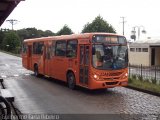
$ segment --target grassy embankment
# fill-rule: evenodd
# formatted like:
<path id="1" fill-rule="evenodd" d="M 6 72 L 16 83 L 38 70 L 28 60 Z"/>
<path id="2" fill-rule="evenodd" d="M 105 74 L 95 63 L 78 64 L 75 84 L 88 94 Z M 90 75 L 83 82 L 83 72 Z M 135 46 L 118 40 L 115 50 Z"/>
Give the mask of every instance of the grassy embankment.
<path id="1" fill-rule="evenodd" d="M 155 79 L 149 79 L 151 80 L 147 79 L 143 79 L 143 77 L 133 75 L 131 76 L 130 76 L 129 80 L 129 84 L 128 85 L 132 87 L 138 88 L 149 91 L 153 92 L 160 93 L 160 82 L 159 85 Z"/>
<path id="2" fill-rule="evenodd" d="M 0 50 L 0 52 L 6 53 L 12 55 L 19 57 L 21 57 L 21 55 L 20 54 L 16 54 L 11 52 L 3 51 L 5 50 Z"/>

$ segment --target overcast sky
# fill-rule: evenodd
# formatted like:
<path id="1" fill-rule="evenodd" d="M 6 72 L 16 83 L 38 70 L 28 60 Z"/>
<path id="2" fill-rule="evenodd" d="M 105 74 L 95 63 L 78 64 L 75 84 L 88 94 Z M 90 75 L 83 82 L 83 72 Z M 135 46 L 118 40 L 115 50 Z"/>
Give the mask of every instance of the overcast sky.
<path id="1" fill-rule="evenodd" d="M 46 30 L 50 30 L 54 32 L 56 32 L 59 30 L 66 24 L 72 29 L 74 33 L 80 33 L 87 22 L 91 22 L 96 16 L 100 15 L 110 24 L 115 28 L 118 34 L 122 34 L 122 20 L 121 16 L 124 16 L 126 21 L 125 26 L 125 34 L 128 39 L 131 34 L 131 31 L 134 26 L 144 26 L 147 33 L 145 36 L 149 37 L 149 36 L 154 37 L 160 36 L 160 0 L 27 0 L 20 2 L 20 3 L 14 10 L 7 19 L 15 19 L 19 21 L 14 27 L 14 29 L 21 29 L 23 28 L 34 27 L 38 29 Z M 4 22 L 1 28 L 10 28 L 11 30 L 11 26 L 8 22 Z M 141 37 L 144 37 L 144 35 L 141 34 Z"/>

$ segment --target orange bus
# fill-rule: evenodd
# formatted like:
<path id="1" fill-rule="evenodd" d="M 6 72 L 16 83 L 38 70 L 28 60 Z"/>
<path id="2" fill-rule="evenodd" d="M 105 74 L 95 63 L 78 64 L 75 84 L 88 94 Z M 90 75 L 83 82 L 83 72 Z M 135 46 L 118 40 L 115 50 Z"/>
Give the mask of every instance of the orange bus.
<path id="1" fill-rule="evenodd" d="M 126 38 L 124 36 L 110 33 L 86 33 L 82 34 L 78 34 L 66 35 L 46 37 L 39 38 L 29 39 L 24 40 L 22 50 L 22 63 L 25 68 L 29 70 L 34 71 L 35 76 L 44 75 L 60 80 L 67 82 L 69 88 L 74 89 L 76 85 L 84 87 L 89 89 L 93 89 L 110 88 L 118 86 L 127 86 L 128 82 L 128 50 Z"/>

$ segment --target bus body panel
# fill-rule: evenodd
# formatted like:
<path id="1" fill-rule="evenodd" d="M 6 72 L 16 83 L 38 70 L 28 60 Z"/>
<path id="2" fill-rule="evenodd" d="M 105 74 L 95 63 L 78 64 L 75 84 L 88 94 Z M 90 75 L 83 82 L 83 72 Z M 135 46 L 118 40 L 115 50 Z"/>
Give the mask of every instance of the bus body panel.
<path id="1" fill-rule="evenodd" d="M 59 57 L 55 56 L 57 57 L 53 57 L 52 62 L 53 66 L 52 64 L 53 67 L 52 70 L 54 73 L 53 77 L 54 75 L 56 79 L 60 79 L 61 80 L 66 81 L 66 68 L 68 67 L 68 63 L 67 65 L 68 61 L 67 58 Z"/>
<path id="2" fill-rule="evenodd" d="M 40 65 L 41 57 L 43 56 L 39 55 L 32 55 L 32 66 L 30 70 L 34 71 L 34 66 L 37 65 L 40 67 L 38 69 L 39 71 L 41 74 L 41 69 Z"/>
<path id="3" fill-rule="evenodd" d="M 45 56 L 44 62 L 45 66 L 44 67 L 44 75 L 51 76 L 52 74 L 52 64 L 51 66 L 52 61 L 50 57 L 50 59 L 47 59 Z"/>
<path id="4" fill-rule="evenodd" d="M 26 54 L 22 54 L 22 59 L 23 57 L 22 62 L 23 67 L 28 69 L 28 65 L 27 60 L 28 62 L 28 56 Z"/>

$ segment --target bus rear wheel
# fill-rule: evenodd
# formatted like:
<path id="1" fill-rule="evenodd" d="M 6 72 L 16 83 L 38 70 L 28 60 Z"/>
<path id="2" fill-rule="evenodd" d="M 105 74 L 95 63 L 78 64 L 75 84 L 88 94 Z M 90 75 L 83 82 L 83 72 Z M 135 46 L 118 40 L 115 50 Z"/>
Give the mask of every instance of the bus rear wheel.
<path id="1" fill-rule="evenodd" d="M 73 90 L 73 88 L 74 90 L 76 86 L 76 82 L 75 75 L 72 73 L 74 72 L 69 72 L 67 75 L 67 79 L 68 87 Z"/>

